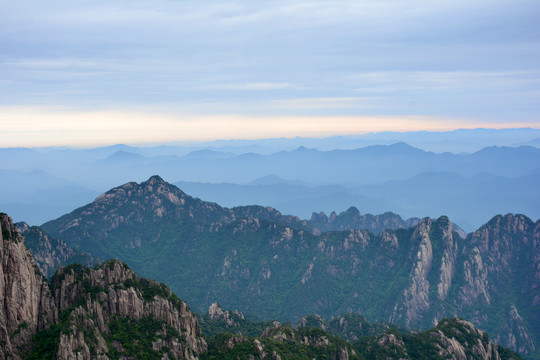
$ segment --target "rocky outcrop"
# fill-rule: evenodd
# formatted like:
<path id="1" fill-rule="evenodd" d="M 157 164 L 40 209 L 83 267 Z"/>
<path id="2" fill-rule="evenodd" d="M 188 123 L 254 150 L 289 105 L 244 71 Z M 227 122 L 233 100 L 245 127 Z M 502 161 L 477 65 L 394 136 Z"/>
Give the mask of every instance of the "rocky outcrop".
<path id="1" fill-rule="evenodd" d="M 73 263 L 77 263 L 90 267 L 100 262 L 94 259 L 86 252 L 77 251 L 69 246 L 63 241 L 57 238 L 48 235 L 39 226 L 30 226 L 23 222 L 15 224 L 19 232 L 25 239 L 25 244 L 32 254 L 35 262 L 41 271 L 47 278 L 51 278 L 54 274 L 59 266 L 65 266 Z"/>
<path id="2" fill-rule="evenodd" d="M 310 359 L 319 358 L 339 360 L 360 359 L 394 359 L 398 360 L 413 359 L 495 360 L 510 359 L 518 360 L 522 359 L 519 355 L 492 342 L 486 333 L 477 329 L 469 322 L 459 318 L 442 319 L 436 327 L 426 331 L 401 331 L 395 328 L 387 328 L 381 333 L 371 336 L 363 336 L 357 341 L 348 343 L 319 327 L 326 321 L 318 316 L 306 316 L 300 322 L 298 327 L 293 329 L 276 321 L 268 327 L 257 338 L 227 333 L 216 337 L 210 347 L 209 354 L 211 358 L 224 358 L 228 357 L 252 359 Z M 304 326 L 310 324 L 320 325 L 315 327 Z M 338 322 L 347 321 L 343 316 Z"/>
<path id="3" fill-rule="evenodd" d="M 465 284 L 459 288 L 459 302 L 462 306 L 471 305 L 479 301 L 487 305 L 491 304 L 491 297 L 488 286 L 488 271 L 485 267 L 481 252 L 477 247 L 474 247 L 470 250 L 468 258 L 464 260 L 463 267 L 463 273 Z"/>
<path id="4" fill-rule="evenodd" d="M 458 253 L 458 243 L 453 238 L 453 226 L 447 218 L 439 220 L 439 236 L 442 248 L 441 261 L 439 272 L 439 280 L 437 286 L 437 295 L 440 300 L 444 301 L 448 298 L 448 293 L 452 284 L 452 281 L 456 271 L 456 261 Z"/>
<path id="5" fill-rule="evenodd" d="M 502 330 L 498 334 L 496 340 L 497 343 L 501 343 L 510 348 L 521 353 L 534 353 L 536 347 L 532 338 L 522 318 L 519 314 L 515 306 L 511 306 L 509 310 L 506 324 Z"/>
<path id="6" fill-rule="evenodd" d="M 444 358 L 460 360 L 472 359 L 501 360 L 500 348 L 497 344 L 490 341 L 488 335 L 484 332 L 475 328 L 471 323 L 462 319 L 457 318 L 455 319 L 444 319 L 434 330 L 430 331 L 430 335 L 433 340 L 438 351 L 438 355 Z"/>
<path id="7" fill-rule="evenodd" d="M 477 329 L 469 322 L 459 318 L 442 319 L 436 327 L 424 332 L 405 333 L 392 329 L 379 336 L 358 342 L 354 349 L 362 358 L 393 359 L 427 359 L 482 360 L 521 359 L 519 355 L 492 342 L 486 333 Z"/>
<path id="8" fill-rule="evenodd" d="M 185 304 L 163 284 L 137 277 L 126 265 L 116 260 L 111 260 L 94 269 L 75 264 L 58 270 L 50 283 L 44 278 L 24 244 L 24 240 L 6 214 L 0 214 L 1 235 L 0 240 L 0 343 L 0 359 L 44 358 L 73 359 L 86 359 L 133 358 L 135 351 L 168 359 L 195 359 L 206 350 L 206 344 L 197 320 Z"/>
<path id="9" fill-rule="evenodd" d="M 32 337 L 37 331 L 45 329 L 57 321 L 57 312 L 49 290 L 47 282 L 34 262 L 32 256 L 24 244 L 24 238 L 19 234 L 10 218 L 3 212 L 0 216 L 0 330 L 0 359 L 20 359 L 29 349 Z"/>
<path id="10" fill-rule="evenodd" d="M 286 342 L 290 344 L 294 343 L 300 346 L 304 346 L 312 348 L 323 348 L 332 349 L 332 357 L 337 360 L 348 360 L 353 353 L 352 349 L 348 346 L 337 344 L 334 339 L 332 339 L 328 333 L 317 329 L 301 328 L 293 329 L 278 322 L 273 322 L 275 323 L 264 330 L 264 332 L 259 336 L 264 339 L 270 339 L 273 341 L 280 343 Z M 263 347 L 263 354 L 264 352 L 264 345 Z"/>
<path id="11" fill-rule="evenodd" d="M 344 339 L 351 342 L 357 341 L 361 338 L 371 336 L 377 336 L 382 334 L 391 327 L 385 323 L 370 323 L 364 316 L 356 314 L 347 314 L 337 317 L 335 317 L 328 321 L 318 315 L 310 315 L 302 317 L 295 327 L 296 329 L 303 328 L 317 328 Z"/>
<path id="12" fill-rule="evenodd" d="M 59 270 L 55 275 L 52 286 L 57 307 L 62 312 L 69 311 L 69 316 L 62 329 L 59 341 L 58 358 L 92 359 L 101 356 L 104 360 L 111 351 L 130 357 L 130 349 L 124 349 L 125 344 L 114 342 L 126 331 L 132 337 L 131 341 L 137 341 L 137 335 L 141 337 L 148 336 L 148 331 L 153 332 L 156 339 L 151 342 L 152 349 L 157 354 L 162 352 L 165 347 L 167 353 L 177 359 L 194 359 L 206 349 L 206 343 L 202 336 L 202 331 L 195 317 L 189 310 L 185 303 L 180 300 L 164 285 L 138 277 L 124 264 L 114 259 L 95 269 L 74 266 Z M 131 328 L 147 327 L 142 334 L 138 334 L 121 327 L 126 321 Z"/>
<path id="13" fill-rule="evenodd" d="M 403 292 L 402 300 L 395 305 L 393 314 L 390 317 L 390 322 L 399 323 L 404 323 L 409 326 L 412 322 L 419 322 L 424 313 L 430 308 L 430 296 L 429 298 L 430 285 L 428 275 L 431 270 L 433 259 L 433 253 L 432 244 L 429 236 L 432 224 L 431 219 L 425 217 L 416 228 L 411 238 L 412 243 L 418 243 L 417 251 L 415 255 L 415 260 L 413 269 L 410 275 L 410 281 L 409 285 Z"/>
<path id="14" fill-rule="evenodd" d="M 328 231 L 343 231 L 351 229 L 364 229 L 376 234 L 380 233 L 386 229 L 394 229 L 407 228 L 415 226 L 420 222 L 420 219 L 414 218 L 403 220 L 399 215 L 389 212 L 379 215 L 365 214 L 361 214 L 359 210 L 355 207 L 350 207 L 349 209 L 339 214 L 332 212 L 329 216 L 324 213 L 313 213 L 311 218 L 306 225 L 311 228 L 313 232 L 319 234 Z"/>
<path id="15" fill-rule="evenodd" d="M 538 343 L 540 334 L 533 332 L 540 320 L 540 307 L 538 303 L 535 305 L 534 299 L 540 297 L 540 220 L 535 223 L 523 215 L 506 214 L 496 216 L 474 233 L 470 234 L 462 248 L 463 270 L 463 285 L 459 287 L 457 300 L 454 300 L 461 313 L 467 314 L 478 326 L 482 326 L 495 318 L 494 312 L 467 312 L 467 306 L 498 307 L 501 316 L 498 320 L 502 326 L 491 333 L 502 345 L 526 355 L 538 354 Z"/>
<path id="16" fill-rule="evenodd" d="M 208 313 L 208 317 L 213 320 L 225 322 L 226 324 L 230 326 L 235 324 L 237 320 L 246 320 L 243 314 L 237 310 L 233 310 L 232 312 L 228 310 L 223 310 L 218 303 L 213 303 L 209 308 Z"/>

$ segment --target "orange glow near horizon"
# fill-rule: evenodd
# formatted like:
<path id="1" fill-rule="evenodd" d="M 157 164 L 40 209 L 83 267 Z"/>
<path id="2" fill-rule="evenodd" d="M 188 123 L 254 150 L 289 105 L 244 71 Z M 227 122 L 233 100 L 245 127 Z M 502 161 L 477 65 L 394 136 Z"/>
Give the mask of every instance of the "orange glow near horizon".
<path id="1" fill-rule="evenodd" d="M 51 107 L 5 107 L 0 110 L 0 147 L 22 147 L 67 146 L 86 147 L 119 144 L 154 144 L 178 141 L 209 141 L 221 139 L 255 139 L 285 137 L 323 137 L 335 135 L 352 135 L 386 131 L 448 131 L 457 129 L 488 128 L 500 129 L 529 127 L 538 128 L 538 123 L 491 123 L 479 120 L 461 119 L 419 115 L 400 116 L 252 116 L 243 114 L 213 115 L 196 115 L 138 111 L 73 111 Z"/>

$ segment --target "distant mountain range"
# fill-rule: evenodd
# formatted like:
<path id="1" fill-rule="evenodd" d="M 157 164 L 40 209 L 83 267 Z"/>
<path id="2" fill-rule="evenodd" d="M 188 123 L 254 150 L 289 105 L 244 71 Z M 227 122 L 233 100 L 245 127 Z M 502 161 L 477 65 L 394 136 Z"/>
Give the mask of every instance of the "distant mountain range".
<path id="1" fill-rule="evenodd" d="M 175 184 L 190 194 L 204 200 L 216 202 L 229 207 L 253 204 L 264 204 L 275 208 L 286 214 L 295 214 L 304 218 L 310 218 L 313 212 L 324 212 L 343 211 L 352 205 L 367 213 L 380 213 L 391 211 L 406 217 L 412 217 L 424 214 L 436 217 L 445 214 L 449 216 L 458 224 L 468 231 L 472 231 L 490 219 L 494 214 L 508 212 L 522 212 L 533 217 L 540 217 L 540 175 L 540 170 L 521 177 L 510 178 L 484 173 L 468 177 L 459 176 L 453 173 L 439 172 L 421 173 L 409 179 L 389 181 L 378 184 L 353 186 L 333 185 L 316 186 L 285 180 L 276 176 L 265 177 L 245 185 L 226 183 L 205 183 L 180 181 Z"/>
<path id="2" fill-rule="evenodd" d="M 139 148 L 122 145 L 86 150 L 58 149 L 0 149 L 0 154 L 11 160 L 0 165 L 0 205 L 19 220 L 34 225 L 50 220 L 87 203 L 106 190 L 120 183 L 131 181 L 143 181 L 153 174 L 158 173 L 168 180 L 189 189 L 193 195 L 208 201 L 218 202 L 228 207 L 255 204 L 275 207 L 282 212 L 309 218 L 313 212 L 340 212 L 354 206 L 366 213 L 394 212 L 406 217 L 449 215 L 467 231 L 472 231 L 499 212 L 519 212 L 534 217 L 540 217 L 540 190 L 536 184 L 540 183 L 540 149 L 532 146 L 508 147 L 489 147 L 473 153 L 432 153 L 400 142 L 389 145 L 374 145 L 355 149 L 323 151 L 304 147 L 268 154 L 246 153 L 240 154 L 222 149 L 198 149 L 186 154 L 173 147 Z"/>
<path id="3" fill-rule="evenodd" d="M 156 175 L 139 184 L 131 182 L 106 192 L 91 203 L 44 225 L 43 230 L 78 250 L 86 251 L 96 258 L 120 258 L 142 275 L 163 281 L 200 313 L 215 301 L 258 318 L 296 321 L 308 313 L 329 317 L 351 312 L 363 314 L 370 320 L 386 321 L 416 328 L 428 328 L 444 317 L 459 315 L 471 320 L 475 325 L 488 331 L 498 342 L 522 353 L 537 357 L 540 341 L 540 266 L 540 221 L 534 222 L 522 215 L 498 215 L 464 239 L 455 232 L 449 218 L 412 220 L 408 223 L 391 213 L 376 217 L 363 216 L 356 209 L 334 216 L 317 215 L 308 221 L 292 216 L 284 216 L 272 208 L 253 206 L 229 209 L 191 197 Z M 357 228 L 370 227 L 374 232 Z"/>

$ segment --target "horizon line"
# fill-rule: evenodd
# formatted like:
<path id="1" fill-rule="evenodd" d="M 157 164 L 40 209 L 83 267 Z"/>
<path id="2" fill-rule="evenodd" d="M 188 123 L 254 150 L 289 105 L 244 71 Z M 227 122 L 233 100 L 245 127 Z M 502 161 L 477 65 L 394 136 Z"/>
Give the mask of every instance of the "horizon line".
<path id="1" fill-rule="evenodd" d="M 0 147 L 0 149 L 59 149 L 88 150 L 115 147 L 153 148 L 160 147 L 187 147 L 201 145 L 210 145 L 215 143 L 240 142 L 258 142 L 282 140 L 286 141 L 295 140 L 320 140 L 336 138 L 361 138 L 367 136 L 381 134 L 401 134 L 401 135 L 418 133 L 437 134 L 451 133 L 461 131 L 516 131 L 521 130 L 540 131 L 540 127 L 524 126 L 526 127 L 470 127 L 472 128 L 461 127 L 449 130 L 394 130 L 389 130 L 373 131 L 351 134 L 335 134 L 324 136 L 284 136 L 272 137 L 250 138 L 221 138 L 210 140 L 175 140 L 159 142 L 140 142 L 136 141 L 130 142 L 122 142 L 98 144 L 78 145 L 59 145 L 15 146 Z M 401 143 L 405 143 L 410 144 L 402 140 L 396 140 L 390 144 Z"/>

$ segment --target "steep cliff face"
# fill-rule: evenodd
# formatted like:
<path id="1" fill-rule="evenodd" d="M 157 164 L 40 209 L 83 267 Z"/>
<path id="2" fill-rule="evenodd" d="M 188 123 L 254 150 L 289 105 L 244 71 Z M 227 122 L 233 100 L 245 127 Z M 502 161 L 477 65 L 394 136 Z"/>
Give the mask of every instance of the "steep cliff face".
<path id="1" fill-rule="evenodd" d="M 35 262 L 41 271 L 47 278 L 51 278 L 59 266 L 65 266 L 72 263 L 78 263 L 87 266 L 92 266 L 99 262 L 93 258 L 88 253 L 75 250 L 59 239 L 48 235 L 39 226 L 30 226 L 23 222 L 15 224 L 15 225 L 20 234 L 25 238 L 25 244 L 32 254 Z"/>
<path id="2" fill-rule="evenodd" d="M 497 319 L 502 325 L 492 333 L 500 343 L 524 354 L 531 355 L 538 351 L 538 328 L 536 324 L 540 323 L 540 274 L 540 221 L 534 223 L 525 216 L 509 214 L 505 216 L 497 216 L 477 231 L 469 235 L 463 247 L 461 255 L 463 270 L 457 297 L 453 300 L 461 313 L 474 321 L 477 325 L 488 327 Z M 483 305 L 487 311 L 473 310 L 475 305 Z M 494 312 L 497 307 L 498 313 Z"/>
<path id="3" fill-rule="evenodd" d="M 34 262 L 32 256 L 24 244 L 24 240 L 6 214 L 0 214 L 1 237 L 0 244 L 0 359 L 38 359 L 47 358 L 70 359 L 92 359 L 131 358 L 145 354 L 148 358 L 156 357 L 168 359 L 195 359 L 206 350 L 206 344 L 197 320 L 185 304 L 164 285 L 138 277 L 123 263 L 113 260 L 93 269 L 75 264 L 58 270 L 51 283 L 47 282 Z"/>
<path id="4" fill-rule="evenodd" d="M 1 212 L 0 217 L 0 312 L 0 359 L 14 358 L 19 359 L 29 348 L 33 334 L 48 327 L 57 320 L 57 312 L 46 281 L 33 260 L 32 256 L 24 244 L 24 239 L 17 231 L 10 218 Z"/>
<path id="5" fill-rule="evenodd" d="M 535 345 L 530 333 L 523 319 L 519 314 L 515 306 L 511 306 L 508 312 L 507 320 L 504 326 L 497 335 L 496 342 L 502 344 L 516 351 L 529 354 L 534 352 L 535 348 Z"/>
<path id="6" fill-rule="evenodd" d="M 411 242 L 419 245 L 412 247 L 418 251 L 413 255 L 413 268 L 409 277 L 410 281 L 408 286 L 403 292 L 402 299 L 396 303 L 393 313 L 390 317 L 390 321 L 396 323 L 404 323 L 408 326 L 413 322 L 420 322 L 423 315 L 430 307 L 430 297 L 429 299 L 430 286 L 428 275 L 431 270 L 433 262 L 433 249 L 429 234 L 431 229 L 432 223 L 431 219 L 426 218 L 417 226 L 411 238 Z"/>

